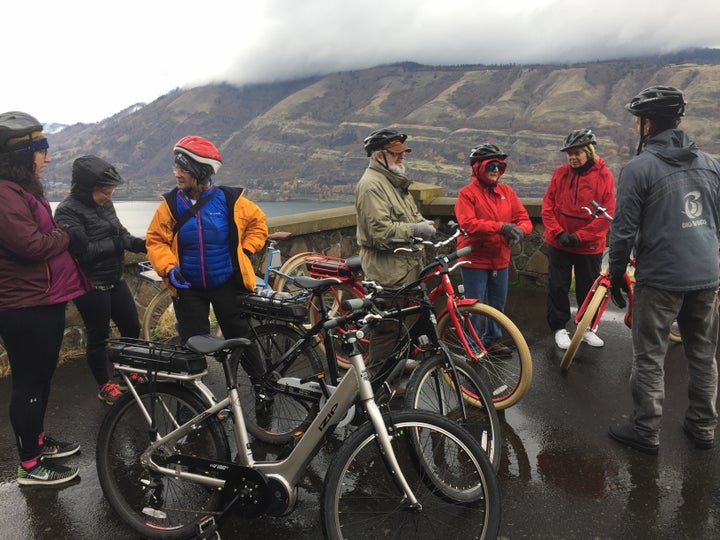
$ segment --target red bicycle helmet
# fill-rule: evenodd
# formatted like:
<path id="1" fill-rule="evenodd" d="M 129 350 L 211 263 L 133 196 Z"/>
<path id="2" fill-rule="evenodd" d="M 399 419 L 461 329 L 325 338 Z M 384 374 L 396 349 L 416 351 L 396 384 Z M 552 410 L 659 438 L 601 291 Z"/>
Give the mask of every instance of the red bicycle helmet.
<path id="1" fill-rule="evenodd" d="M 183 154 L 189 158 L 200 164 L 207 165 L 212 168 L 213 173 L 217 173 L 222 163 L 222 158 L 220 152 L 210 141 L 203 137 L 197 136 L 186 136 L 179 140 L 175 145 L 173 149 L 174 154 Z"/>

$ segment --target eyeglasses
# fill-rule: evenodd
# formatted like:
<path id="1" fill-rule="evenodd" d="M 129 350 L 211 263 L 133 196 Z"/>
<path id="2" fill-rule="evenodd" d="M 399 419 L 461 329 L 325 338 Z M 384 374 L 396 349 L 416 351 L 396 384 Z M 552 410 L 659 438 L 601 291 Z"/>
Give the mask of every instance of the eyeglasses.
<path id="1" fill-rule="evenodd" d="M 180 165 L 176 164 L 172 166 L 172 169 L 173 173 L 180 174 L 189 173 L 190 171 L 181 167 Z"/>
<path id="2" fill-rule="evenodd" d="M 396 152 L 386 149 L 383 151 L 385 152 L 396 158 L 401 155 L 405 153 L 403 152 Z"/>
<path id="3" fill-rule="evenodd" d="M 485 167 L 486 171 L 490 172 L 497 171 L 501 172 L 505 170 L 506 166 L 506 164 L 497 162 L 489 162 Z"/>

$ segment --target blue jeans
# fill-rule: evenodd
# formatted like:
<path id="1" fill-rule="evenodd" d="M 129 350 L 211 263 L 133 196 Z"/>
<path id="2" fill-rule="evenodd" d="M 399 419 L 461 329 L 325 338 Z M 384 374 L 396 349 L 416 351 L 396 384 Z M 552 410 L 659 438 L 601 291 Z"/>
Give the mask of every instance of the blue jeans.
<path id="1" fill-rule="evenodd" d="M 504 313 L 507 296 L 509 275 L 507 267 L 499 270 L 495 270 L 461 267 L 461 274 L 466 298 L 474 298 Z M 502 337 L 501 328 L 493 321 L 488 321 L 481 339 L 487 347 L 494 341 Z M 481 329 L 482 319 L 479 315 L 472 315 L 472 321 L 478 331 Z"/>
<path id="2" fill-rule="evenodd" d="M 717 421 L 716 403 L 718 388 L 718 372 L 715 354 L 717 345 L 719 320 L 717 294 L 716 289 L 682 292 L 665 291 L 637 284 L 634 290 L 632 321 L 632 337 L 634 353 L 630 382 L 634 408 L 632 419 L 636 430 L 651 443 L 658 443 L 665 391 L 664 376 L 664 362 L 667 350 L 669 330 L 673 320 L 677 318 L 688 363 L 688 405 L 685 415 L 684 423 L 697 437 L 713 439 Z"/>

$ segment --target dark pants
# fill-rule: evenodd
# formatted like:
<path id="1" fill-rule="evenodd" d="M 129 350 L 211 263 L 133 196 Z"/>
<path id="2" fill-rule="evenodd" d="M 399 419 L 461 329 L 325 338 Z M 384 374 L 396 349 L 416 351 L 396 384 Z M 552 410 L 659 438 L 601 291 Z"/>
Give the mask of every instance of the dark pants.
<path id="1" fill-rule="evenodd" d="M 15 434 L 21 462 L 40 456 L 39 437 L 44 431 L 44 420 L 50 392 L 51 382 L 57 363 L 65 326 L 65 302 L 58 304 L 0 312 L 0 335 L 3 339 L 12 373 L 12 391 L 10 399 L 10 420 Z"/>
<path id="2" fill-rule="evenodd" d="M 101 386 L 109 381 L 110 375 L 106 346 L 106 341 L 109 335 L 111 321 L 116 324 L 121 337 L 138 338 L 140 334 L 140 324 L 136 306 L 131 292 L 126 282 L 122 280 L 111 289 L 105 291 L 93 290 L 74 300 L 86 328 L 87 338 L 86 358 L 97 385 Z"/>
<path id="3" fill-rule="evenodd" d="M 209 317 L 211 305 L 223 335 L 226 339 L 241 337 L 251 338 L 250 321 L 239 307 L 237 297 L 240 292 L 247 292 L 235 283 L 234 278 L 224 284 L 214 288 L 208 289 L 191 288 L 187 289 L 178 289 L 178 296 L 173 299 L 181 343 L 185 343 L 189 338 L 195 335 L 210 334 L 210 321 Z M 264 365 L 256 348 L 251 346 L 244 355 L 243 366 L 251 377 L 264 373 Z"/>
<path id="4" fill-rule="evenodd" d="M 601 269 L 602 253 L 589 255 L 573 253 L 548 246 L 548 269 L 549 277 L 546 316 L 547 323 L 553 332 L 565 328 L 567 323 L 571 318 L 569 295 L 573 272 L 575 276 L 575 295 L 578 306 L 582 305 Z"/>

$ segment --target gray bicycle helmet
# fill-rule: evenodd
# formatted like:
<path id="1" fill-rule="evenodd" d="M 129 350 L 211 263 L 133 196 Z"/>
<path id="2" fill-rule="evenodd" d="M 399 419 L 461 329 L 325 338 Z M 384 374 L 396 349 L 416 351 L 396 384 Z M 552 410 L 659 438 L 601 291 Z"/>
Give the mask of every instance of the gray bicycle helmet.
<path id="1" fill-rule="evenodd" d="M 407 135 L 388 128 L 382 128 L 372 132 L 363 140 L 365 151 L 369 157 L 373 151 L 381 149 L 391 142 L 397 140 L 401 143 L 404 143 L 407 138 Z"/>
<path id="2" fill-rule="evenodd" d="M 493 158 L 503 160 L 508 156 L 499 147 L 493 144 L 481 144 L 470 151 L 469 159 L 471 165 L 481 161 L 484 161 Z"/>
<path id="3" fill-rule="evenodd" d="M 11 111 L 0 114 L 0 153 L 14 152 L 26 150 L 31 151 L 40 150 L 48 148 L 46 139 L 42 134 L 43 125 L 36 118 L 26 113 L 17 111 Z"/>
<path id="4" fill-rule="evenodd" d="M 579 148 L 587 146 L 591 144 L 596 145 L 597 141 L 595 135 L 591 130 L 586 128 L 587 129 L 576 130 L 567 135 L 560 150 L 562 153 L 573 148 Z"/>
<path id="5" fill-rule="evenodd" d="M 647 117 L 660 116 L 673 118 L 684 116 L 685 106 L 687 103 L 684 98 L 683 92 L 676 88 L 668 86 L 657 85 L 646 88 L 634 97 L 631 100 L 625 107 L 631 114 L 640 117 Z"/>

